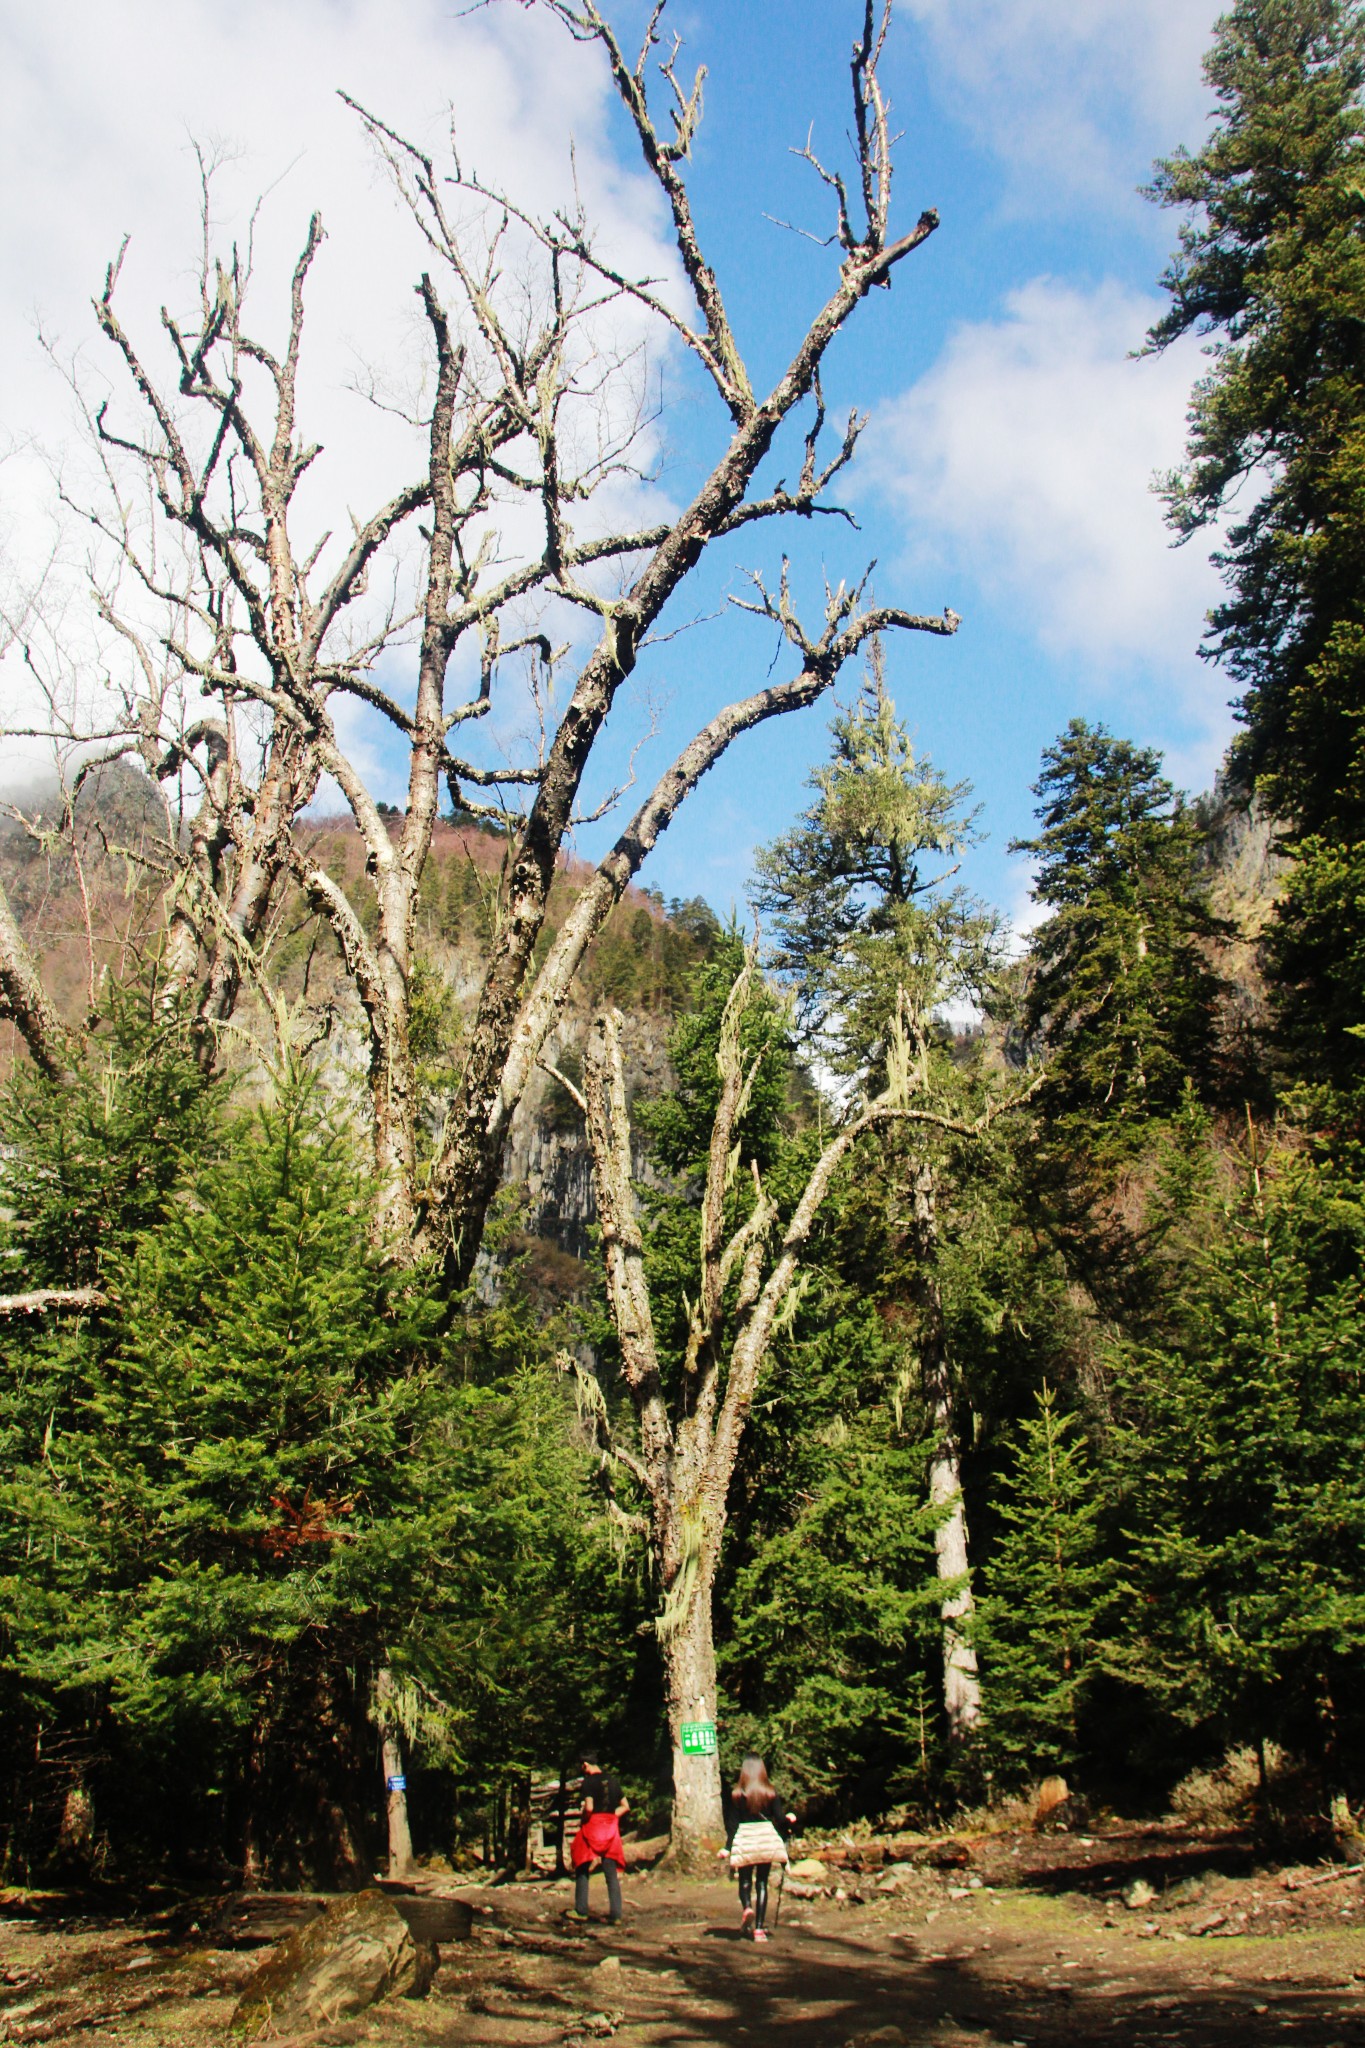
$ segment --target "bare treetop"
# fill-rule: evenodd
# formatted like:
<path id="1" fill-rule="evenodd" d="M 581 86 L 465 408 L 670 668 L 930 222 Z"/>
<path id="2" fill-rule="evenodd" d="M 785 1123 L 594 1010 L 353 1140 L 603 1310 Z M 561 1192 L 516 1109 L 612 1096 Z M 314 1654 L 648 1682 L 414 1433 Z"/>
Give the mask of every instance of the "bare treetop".
<path id="1" fill-rule="evenodd" d="M 602 728 L 642 649 L 713 544 L 771 519 L 839 513 L 829 489 L 853 458 L 864 421 L 855 411 L 826 448 L 820 363 L 856 309 L 938 226 L 933 209 L 893 232 L 891 137 L 880 75 L 891 5 L 856 7 L 851 65 L 853 178 L 810 159 L 832 195 L 837 262 L 825 300 L 766 393 L 757 389 L 692 211 L 686 174 L 703 107 L 704 68 L 686 82 L 659 4 L 633 58 L 593 0 L 536 0 L 575 40 L 598 49 L 667 213 L 690 313 L 669 281 L 630 273 L 601 250 L 568 167 L 562 204 L 542 218 L 464 166 L 455 147 L 444 165 L 349 96 L 405 203 L 427 265 L 415 284 L 430 351 L 422 465 L 384 501 L 302 537 L 298 486 L 324 490 L 328 458 L 300 429 L 297 398 L 310 271 L 323 258 L 321 219 L 311 219 L 290 284 L 286 333 L 271 347 L 245 317 L 250 260 L 213 250 L 206 176 L 198 305 L 192 319 L 162 314 L 174 375 L 162 380 L 116 310 L 117 260 L 94 310 L 123 373 L 122 396 L 89 411 L 105 493 L 83 511 L 107 550 L 92 571 L 94 605 L 133 662 L 108 746 L 134 752 L 169 789 L 194 779 L 188 840 L 169 806 L 170 991 L 194 1004 L 208 1061 L 246 973 L 266 977 L 273 924 L 289 876 L 334 933 L 367 1020 L 376 1166 L 386 1191 L 383 1227 L 396 1244 L 444 1253 L 454 1280 L 469 1273 L 512 1114 L 591 941 L 695 783 L 745 729 L 816 700 L 869 636 L 899 629 L 951 634 L 956 618 L 872 602 L 865 563 L 820 595 L 818 624 L 804 620 L 785 565 L 776 597 L 759 580 L 751 607 L 777 627 L 797 672 L 753 691 L 701 725 L 603 859 L 537 970 L 532 963 L 557 865 Z M 495 810 L 511 832 L 486 975 L 434 1161 L 419 1171 L 409 1020 L 415 906 L 443 790 L 458 813 Z M 640 527 L 619 523 L 620 488 L 647 476 L 654 432 L 641 350 L 684 347 L 698 360 L 722 404 L 721 431 L 689 504 Z M 369 910 L 313 859 L 295 824 L 327 775 L 342 792 L 365 843 Z M 358 699 L 383 720 L 407 757 L 406 813 L 393 831 L 337 721 L 340 700 Z M 521 690 L 527 664 L 538 729 L 523 757 L 492 766 L 457 745 L 458 730 Z M 789 483 L 756 492 L 756 475 L 788 419 L 809 401 Z"/>

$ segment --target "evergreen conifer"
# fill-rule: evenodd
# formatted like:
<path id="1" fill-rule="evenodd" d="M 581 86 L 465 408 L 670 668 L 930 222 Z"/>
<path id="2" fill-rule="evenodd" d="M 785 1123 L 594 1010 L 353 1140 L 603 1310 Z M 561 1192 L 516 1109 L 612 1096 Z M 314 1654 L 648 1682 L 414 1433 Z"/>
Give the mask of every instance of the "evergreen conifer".
<path id="1" fill-rule="evenodd" d="M 130 1105 L 105 1065 L 34 1105 L 36 1084 L 21 1079 L 9 1167 L 16 1256 L 26 1256 L 29 1217 L 43 1261 L 57 1258 L 68 1203 L 71 1253 L 110 1296 L 105 1313 L 14 1332 L 0 1385 L 0 1726 L 17 1775 L 0 1789 L 0 1821 L 15 1868 L 51 1849 L 56 1825 L 32 1834 L 42 1784 L 66 1774 L 90 1803 L 109 1868 L 244 1868 L 249 1876 L 331 1881 L 369 1869 L 381 1796 L 371 1716 L 374 1677 L 387 1668 L 429 1792 L 415 1810 L 419 1836 L 450 1797 L 438 1774 L 457 1769 L 467 1798 L 486 1793 L 509 1767 L 558 1758 L 560 1746 L 629 1717 L 640 1590 L 619 1571 L 565 1385 L 549 1364 L 560 1328 L 520 1298 L 514 1270 L 500 1305 L 467 1304 L 453 1323 L 423 1271 L 389 1267 L 373 1247 L 363 1164 L 348 1128 L 305 1067 L 289 1063 L 254 1109 L 229 1113 L 220 1092 L 206 1105 L 179 1040 L 144 1010 L 141 1036 L 130 1009 L 120 1026 Z M 583 1616 L 603 1617 L 607 1641 L 584 1658 Z M 103 1216 L 88 1192 L 94 1174 L 108 1194 Z"/>
<path id="2" fill-rule="evenodd" d="M 1136 1149 L 1148 1121 L 1174 1113 L 1192 1076 L 1207 1089 L 1212 1081 L 1218 990 L 1204 944 L 1216 928 L 1199 892 L 1199 828 L 1160 771 L 1160 756 L 1075 718 L 1058 741 L 1045 751 L 1035 791 L 1040 832 L 1010 848 L 1037 861 L 1034 897 L 1050 913 L 1033 934 L 1021 1023 L 1026 1035 L 1041 1037 L 1049 1052 L 1049 1076 L 1044 1099 L 1053 1125 L 1097 1133 L 1118 1154 Z"/>
<path id="3" fill-rule="evenodd" d="M 1335 1086 L 1341 1112 L 1365 1081 L 1360 972 L 1365 891 L 1365 763 L 1365 521 L 1361 488 L 1365 448 L 1365 260 L 1361 223 L 1365 177 L 1365 13 L 1357 0 L 1237 0 L 1218 24 L 1204 70 L 1220 107 L 1213 133 L 1198 153 L 1179 152 L 1159 165 L 1151 197 L 1186 214 L 1178 254 L 1163 280 L 1173 302 L 1149 338 L 1158 350 L 1190 331 L 1201 334 L 1213 365 L 1195 391 L 1186 462 L 1165 484 L 1170 520 L 1182 537 L 1218 519 L 1252 480 L 1250 509 L 1235 512 L 1220 558 L 1229 594 L 1212 614 L 1209 644 L 1241 687 L 1246 732 L 1238 756 L 1282 826 L 1295 863 L 1268 934 L 1270 965 L 1296 1073 Z"/>
<path id="4" fill-rule="evenodd" d="M 1100 1542 L 1100 1498 L 1083 1437 L 1075 1418 L 1060 1410 L 1054 1390 L 1045 1382 L 1036 1395 L 1036 1411 L 1019 1425 L 1012 1467 L 999 1477 L 993 1510 L 1002 1526 L 990 1552 L 981 1617 L 989 1702 L 988 1740 L 1006 1775 L 1016 1781 L 1073 1768 L 1081 1751 L 1083 1697 L 1097 1670 L 1096 1636 L 1110 1596 L 1109 1569 Z"/>
<path id="5" fill-rule="evenodd" d="M 1348 1759 L 1365 1725 L 1358 1703 L 1365 1694 L 1365 1598 L 1359 1565 L 1365 1546 L 1365 1438 L 1362 1420 L 1361 1260 L 1365 1247 L 1365 1209 L 1358 1188 L 1338 1172 L 1287 1150 L 1268 1150 L 1253 1129 L 1241 1156 L 1222 1169 L 1207 1155 L 1180 1174 L 1178 1238 L 1168 1265 L 1168 1340 L 1119 1348 L 1117 1464 L 1136 1616 L 1130 1666 L 1156 1707 L 1210 1742 L 1252 1744 L 1269 1739 L 1320 1764 L 1328 1801 L 1343 1788 Z"/>

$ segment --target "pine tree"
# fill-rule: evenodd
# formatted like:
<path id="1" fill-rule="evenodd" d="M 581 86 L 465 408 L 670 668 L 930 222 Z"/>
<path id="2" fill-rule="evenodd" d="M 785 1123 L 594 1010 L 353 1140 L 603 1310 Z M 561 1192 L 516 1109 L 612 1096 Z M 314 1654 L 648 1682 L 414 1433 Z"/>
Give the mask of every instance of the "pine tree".
<path id="1" fill-rule="evenodd" d="M 1222 1167 L 1206 1150 L 1184 1163 L 1170 1250 L 1169 1334 L 1164 1342 L 1119 1346 L 1115 1362 L 1119 1420 L 1116 1470 L 1131 1553 L 1126 1567 L 1135 1593 L 1131 1670 L 1155 1708 L 1209 1739 L 1231 1744 L 1274 1740 L 1321 1765 L 1326 1803 L 1345 1788 L 1350 1758 L 1365 1727 L 1358 1703 L 1365 1694 L 1365 1600 L 1359 1568 L 1365 1537 L 1365 1429 L 1362 1423 L 1362 1257 L 1365 1253 L 1365 1202 L 1349 1179 L 1292 1151 L 1268 1149 L 1252 1129 L 1241 1157 Z"/>
<path id="2" fill-rule="evenodd" d="M 225 1128 L 220 1153 L 194 1175 L 186 1197 L 139 1237 L 116 1273 L 122 1311 L 109 1344 L 90 1347 L 80 1361 L 80 1399 L 66 1429 L 46 1446 L 54 1489 L 81 1502 L 84 1544 L 48 1582 L 68 1611 L 55 1634 L 31 1613 L 23 1653 L 29 1670 L 60 1691 L 93 1693 L 152 1752 L 216 1757 L 215 1781 L 238 1782 L 249 1872 L 292 1854 L 322 1871 L 364 1867 L 368 1678 L 429 1586 L 443 1516 L 432 1463 L 434 1309 L 410 1289 L 389 1284 L 366 1240 L 366 1206 L 355 1202 L 356 1156 L 344 1132 L 328 1126 L 307 1077 L 289 1073 L 275 1099 Z"/>
<path id="3" fill-rule="evenodd" d="M 1035 791 L 1040 832 L 1010 847 L 1038 861 L 1033 897 L 1051 913 L 1032 935 L 1021 1028 L 1042 1038 L 1050 1056 L 1045 1101 L 1051 1119 L 1098 1135 L 1119 1154 L 1140 1144 L 1145 1123 L 1174 1113 L 1191 1078 L 1206 1089 L 1212 1084 L 1218 989 L 1205 944 L 1216 928 L 1198 890 L 1198 827 L 1160 771 L 1160 756 L 1076 718 L 1045 755 Z"/>
<path id="4" fill-rule="evenodd" d="M 16 1067 L 0 1099 L 0 1127 L 6 1148 L 0 1159 L 0 1209 L 11 1219 L 0 1225 L 0 1252 L 9 1275 L 26 1289 L 103 1287 L 109 1266 L 124 1257 L 140 1232 L 162 1220 L 184 1184 L 188 1164 L 209 1149 L 223 1088 L 204 1079 L 186 1018 L 145 983 L 113 984 L 107 989 L 105 1013 L 90 1038 L 86 1058 L 58 1080 L 27 1063 Z"/>
<path id="5" fill-rule="evenodd" d="M 793 1795 L 863 1811 L 905 1800 L 923 1804 L 927 1787 L 917 1769 L 923 1683 L 942 1633 L 934 1568 L 933 1510 L 926 1504 L 907 1514 L 906 1501 L 921 1493 L 925 1447 L 897 1429 L 889 1399 L 873 1400 L 869 1375 L 839 1404 L 793 1360 L 783 1376 L 825 1394 L 817 1426 L 788 1432 L 777 1415 L 763 1428 L 747 1467 L 751 1485 L 782 1444 L 785 1468 L 766 1505 L 780 1510 L 726 1588 L 731 1620 L 720 1664 L 727 1691 L 726 1742 L 737 1758 L 750 1746 L 782 1758 L 783 1783 Z M 852 1335 L 848 1316 L 812 1345 L 823 1357 Z M 935 1778 L 942 1759 L 931 1735 Z"/>
<path id="6" fill-rule="evenodd" d="M 770 920 L 773 967 L 795 990 L 801 1019 L 825 1061 L 840 1073 L 874 1078 L 893 1018 L 907 1010 L 926 1034 L 945 1005 L 980 1001 L 999 970 L 1001 947 L 998 919 L 963 888 L 951 885 L 960 855 L 975 838 L 975 814 L 964 810 L 969 786 L 947 782 L 927 757 L 917 757 L 884 682 L 879 657 L 857 706 L 833 719 L 831 760 L 811 777 L 817 796 L 795 829 L 758 853 L 755 908 Z"/>
<path id="7" fill-rule="evenodd" d="M 978 1047 L 960 1045 L 943 1014 L 951 1003 L 987 1001 L 1001 970 L 999 921 L 954 881 L 957 857 L 973 837 L 974 819 L 964 808 L 967 786 L 949 784 L 926 758 L 917 758 L 887 690 L 878 657 L 859 705 L 832 721 L 832 759 L 811 778 L 817 796 L 796 828 L 759 854 L 757 906 L 771 917 L 777 969 L 793 986 L 807 1033 L 832 1068 L 867 1084 L 880 1075 L 895 1031 L 907 1032 L 915 1048 L 918 1098 L 952 1113 L 985 1099 L 989 1084 Z M 880 1141 L 879 1198 L 895 1247 L 879 1280 L 917 1366 L 919 1403 L 926 1422 L 928 1493 L 937 1516 L 936 1548 L 941 1594 L 944 1716 L 955 1740 L 969 1736 L 980 1714 L 980 1693 L 971 1632 L 972 1595 L 961 1458 L 963 1391 L 960 1362 L 950 1354 L 940 1272 L 944 1194 L 951 1187 L 953 1150 L 921 1133 L 888 1132 Z"/>
<path id="8" fill-rule="evenodd" d="M 373 1250 L 363 1172 L 354 1140 L 307 1072 L 292 1066 L 258 1107 L 195 1125 L 205 1142 L 100 1261 L 107 1313 L 30 1336 L 7 1354 L 6 1448 L 14 1454 L 0 1482 L 0 1716 L 10 1740 L 90 1757 L 86 1785 L 108 1853 L 124 1869 L 236 1861 L 251 1875 L 318 1881 L 369 1868 L 380 1790 L 370 1709 L 377 1672 L 391 1671 L 421 1771 L 456 1769 L 472 1793 L 510 1766 L 557 1755 L 560 1743 L 625 1721 L 641 1592 L 619 1573 L 567 1389 L 548 1358 L 563 1332 L 517 1298 L 450 1319 L 424 1273 L 388 1269 Z M 56 1106 L 75 1128 L 45 1134 L 46 1156 L 75 1157 L 87 1096 L 78 1086 Z M 9 1817 L 15 1856 L 42 1858 L 15 1785 Z M 141 1187 L 168 1144 L 164 1121 L 142 1117 L 157 1157 L 124 1177 Z M 608 1638 L 585 1659 L 577 1638 L 585 1613 L 605 1618 Z M 41 1196 L 58 1238 L 62 1187 L 45 1173 Z M 81 1218 L 86 1180 L 77 1175 L 72 1210 Z M 161 1085 L 140 1074 L 149 1102 Z"/>
<path id="9" fill-rule="evenodd" d="M 1077 1420 L 1059 1409 L 1054 1391 L 1045 1382 L 1036 1397 L 1036 1412 L 1019 1426 L 1012 1470 L 1002 1477 L 993 1505 L 1003 1528 L 991 1549 L 981 1616 L 990 1705 L 987 1738 L 1006 1775 L 1016 1780 L 1073 1768 L 1081 1751 L 1083 1697 L 1097 1670 L 1096 1635 L 1111 1596 L 1109 1567 L 1100 1543 L 1100 1498 Z"/>
<path id="10" fill-rule="evenodd" d="M 1212 615 L 1209 644 L 1239 686 L 1246 731 L 1237 754 L 1282 825 L 1295 863 L 1269 932 L 1268 949 L 1294 1069 L 1352 1094 L 1363 1082 L 1359 961 L 1365 898 L 1365 515 L 1365 244 L 1360 233 L 1365 165 L 1365 15 L 1358 0 L 1237 0 L 1218 25 L 1204 69 L 1221 109 L 1213 133 L 1197 155 L 1180 152 L 1159 166 L 1151 196 L 1186 213 L 1178 255 L 1163 279 L 1173 304 L 1149 338 L 1158 350 L 1191 330 L 1202 334 L 1213 365 L 1195 391 L 1186 463 L 1165 484 L 1171 522 L 1182 537 L 1234 510 L 1221 559 L 1228 595 Z M 1248 510 L 1237 501 L 1250 479 L 1256 487 Z"/>
<path id="11" fill-rule="evenodd" d="M 180 1198 L 194 1157 L 212 1157 L 222 1090 L 205 1085 L 185 1019 L 145 984 L 106 990 L 104 1015 L 88 1036 L 86 1058 L 59 1080 L 27 1064 L 15 1067 L 0 1097 L 0 1239 L 5 1292 L 81 1290 L 117 1297 L 122 1267 L 141 1232 L 161 1224 Z M 105 1340 L 112 1309 L 8 1318 L 0 1328 L 0 1719 L 0 1829 L 8 1822 L 6 1858 L 27 1813 L 46 1802 L 49 1850 L 66 1796 L 82 1800 L 89 1761 L 107 1748 L 95 1702 L 54 1706 L 54 1689 L 33 1662 L 40 1639 L 68 1662 L 80 1654 L 71 1592 L 90 1553 L 90 1528 L 79 1490 L 57 1482 L 52 1452 L 79 1425 L 86 1364 Z M 44 1803 L 34 1779 L 39 1757 L 64 1758 L 54 1796 Z"/>

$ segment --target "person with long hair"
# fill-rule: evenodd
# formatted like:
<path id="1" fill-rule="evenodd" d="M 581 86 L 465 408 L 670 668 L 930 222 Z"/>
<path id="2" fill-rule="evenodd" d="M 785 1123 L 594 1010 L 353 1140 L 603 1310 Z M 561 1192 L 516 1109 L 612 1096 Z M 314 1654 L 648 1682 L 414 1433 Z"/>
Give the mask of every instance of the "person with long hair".
<path id="1" fill-rule="evenodd" d="M 751 1929 L 755 1942 L 766 1943 L 769 1938 L 765 1926 L 770 1873 L 774 1863 L 788 1863 L 787 1838 L 795 1821 L 795 1814 L 787 1811 L 769 1778 L 764 1758 L 752 1753 L 744 1758 L 738 1778 L 726 1803 L 727 1844 L 730 1868 L 737 1873 L 741 1911 L 741 1935 Z"/>

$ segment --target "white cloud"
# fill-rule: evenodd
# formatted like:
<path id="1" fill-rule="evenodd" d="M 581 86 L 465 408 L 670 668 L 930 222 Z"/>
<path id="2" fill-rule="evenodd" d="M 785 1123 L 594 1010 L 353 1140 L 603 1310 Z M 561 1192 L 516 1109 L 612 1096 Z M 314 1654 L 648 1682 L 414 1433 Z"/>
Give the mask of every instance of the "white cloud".
<path id="1" fill-rule="evenodd" d="M 938 97 L 1033 190 L 1045 183 L 1049 211 L 1055 214 L 1085 200 L 1113 204 L 1145 177 L 1153 156 L 1167 154 L 1177 143 L 1198 146 L 1209 96 L 1201 75 L 1201 59 L 1225 0 L 908 0 L 908 11 L 928 34 Z"/>
<path id="2" fill-rule="evenodd" d="M 128 424 L 137 418 L 130 393 L 95 325 L 90 304 L 125 234 L 132 236 L 116 300 L 123 322 L 165 370 L 169 352 L 159 337 L 159 308 L 194 306 L 198 191 L 190 138 L 238 152 L 215 187 L 215 210 L 227 236 L 245 239 L 256 194 L 269 192 L 256 227 L 252 325 L 278 346 L 287 316 L 289 273 L 315 206 L 328 235 L 310 275 L 299 430 L 325 446 L 300 495 L 299 526 L 345 533 L 348 512 L 366 513 L 421 464 L 420 436 L 366 404 L 351 387 L 370 365 L 399 387 L 415 385 L 425 353 L 414 283 L 432 260 L 337 88 L 342 87 L 441 159 L 452 113 L 463 162 L 536 210 L 563 203 L 570 142 L 582 198 L 614 259 L 628 270 L 670 272 L 658 193 L 643 173 L 617 164 L 607 134 L 613 95 L 603 66 L 538 9 L 494 8 L 465 20 L 443 0 L 234 0 L 140 0 L 132 10 L 99 0 L 62 0 L 61 6 L 12 8 L 0 16 L 0 264 L 7 286 L 0 312 L 0 453 L 19 448 L 0 474 L 0 530 L 10 588 L 29 582 L 51 546 L 55 510 L 41 450 L 54 455 L 72 443 L 73 404 L 36 343 L 38 320 L 67 356 L 79 349 L 87 379 L 111 379 Z M 618 310 L 612 339 L 627 349 L 641 338 L 642 315 Z M 10 714 L 26 686 L 11 660 L 0 684 Z M 615 516 L 632 494 L 621 484 L 611 490 Z"/>
<path id="3" fill-rule="evenodd" d="M 89 302 L 125 232 L 133 236 L 119 297 L 140 320 L 193 291 L 197 195 L 190 137 L 241 150 L 217 196 L 219 214 L 244 239 L 253 196 L 273 186 L 256 234 L 258 296 L 278 327 L 286 311 L 288 270 L 313 207 L 321 208 L 329 237 L 310 280 L 311 341 L 323 346 L 304 382 L 309 397 L 346 386 L 359 360 L 388 359 L 416 322 L 412 286 L 430 256 L 401 212 L 353 114 L 335 96 L 340 85 L 440 157 L 452 108 L 463 159 L 537 207 L 562 199 L 569 142 L 577 140 L 579 180 L 614 249 L 628 262 L 659 265 L 657 196 L 642 177 L 623 177 L 603 143 L 608 86 L 601 66 L 537 10 L 496 10 L 463 22 L 435 0 L 393 8 L 384 0 L 292 0 L 288 7 L 247 0 L 225 10 L 209 0 L 141 0 L 133 16 L 100 0 L 65 0 L 61 8 L 9 10 L 0 42 L 0 179 L 9 200 L 0 223 L 0 264 L 8 281 L 0 344 L 5 373 L 0 410 L 9 433 L 50 429 L 55 408 L 32 341 L 35 311 L 70 344 L 94 332 Z"/>
<path id="4" fill-rule="evenodd" d="M 878 484 L 902 512 L 913 549 L 954 567 L 1012 615 L 1053 655 L 1076 658 L 1109 675 L 1170 660 L 1188 668 L 1218 581 L 1197 542 L 1174 551 L 1150 482 L 1153 472 L 1173 466 L 1181 455 L 1191 376 L 1199 360 L 1190 350 L 1134 361 L 1130 354 L 1158 309 L 1154 301 L 1110 283 L 1089 292 L 1041 278 L 1008 295 L 1003 319 L 957 326 L 928 374 L 880 416 L 872 435 Z"/>

